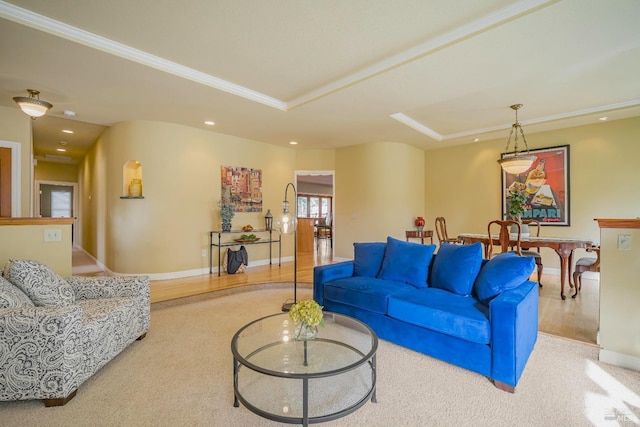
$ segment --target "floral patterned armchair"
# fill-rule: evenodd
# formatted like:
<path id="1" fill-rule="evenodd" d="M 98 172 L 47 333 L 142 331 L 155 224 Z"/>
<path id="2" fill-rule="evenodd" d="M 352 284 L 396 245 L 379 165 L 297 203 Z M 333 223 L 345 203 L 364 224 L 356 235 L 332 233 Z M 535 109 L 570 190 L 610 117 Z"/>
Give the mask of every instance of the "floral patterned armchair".
<path id="1" fill-rule="evenodd" d="M 71 277 L 65 280 L 46 266 L 36 261 L 10 260 L 5 267 L 0 282 L 0 401 L 43 399 L 46 406 L 58 406 L 66 404 L 73 397 L 82 383 L 134 341 L 144 338 L 150 323 L 150 305 L 149 280 L 147 276 L 125 277 Z"/>

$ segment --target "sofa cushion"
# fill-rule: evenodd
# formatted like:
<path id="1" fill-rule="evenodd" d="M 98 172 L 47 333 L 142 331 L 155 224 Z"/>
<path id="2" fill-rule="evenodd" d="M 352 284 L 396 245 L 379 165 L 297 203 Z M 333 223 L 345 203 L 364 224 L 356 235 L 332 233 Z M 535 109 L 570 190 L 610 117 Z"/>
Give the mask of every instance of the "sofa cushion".
<path id="1" fill-rule="evenodd" d="M 517 287 L 528 279 L 535 269 L 535 260 L 532 258 L 519 256 L 513 252 L 507 252 L 496 256 L 484 264 L 474 284 L 474 291 L 478 299 L 484 304 L 488 304 L 490 300 L 505 291 Z"/>
<path id="2" fill-rule="evenodd" d="M 324 284 L 324 299 L 330 301 L 336 302 L 363 309 L 381 314 L 387 313 L 389 295 L 395 292 L 411 289 L 416 289 L 412 286 L 404 283 L 366 277 L 353 277 L 335 280 Z"/>
<path id="3" fill-rule="evenodd" d="M 474 282 L 480 270 L 482 259 L 482 244 L 477 242 L 469 245 L 464 245 L 450 244 L 446 243 L 441 245 L 434 260 L 431 275 L 429 282 L 430 286 L 446 290 L 461 295 L 466 296 L 471 294 Z"/>
<path id="4" fill-rule="evenodd" d="M 474 298 L 461 296 L 439 288 L 427 288 L 423 289 L 416 289 L 395 293 L 389 297 L 388 315 L 393 318 L 438 332 L 476 343 L 487 344 L 491 343 L 491 330 L 489 320 L 488 308 Z"/>
<path id="5" fill-rule="evenodd" d="M 55 272 L 45 265 L 33 260 L 16 260 L 10 259 L 6 265 L 4 271 L 4 277 L 25 293 L 36 306 L 52 307 L 69 305 L 74 303 L 75 299 L 73 291 L 70 285 Z"/>
<path id="6" fill-rule="evenodd" d="M 369 243 L 354 243 L 354 276 L 376 277 L 380 270 L 385 251 L 386 244 L 383 242 L 373 242 Z"/>
<path id="7" fill-rule="evenodd" d="M 0 276 L 0 308 L 15 308 L 27 306 L 33 307 L 34 305 L 27 295 L 9 281 Z"/>
<path id="8" fill-rule="evenodd" d="M 417 288 L 422 288 L 427 287 L 428 274 L 430 262 L 436 247 L 435 245 L 424 245 L 410 242 L 406 242 L 388 237 L 381 269 L 378 274 L 378 278 L 388 280 L 407 283 Z"/>

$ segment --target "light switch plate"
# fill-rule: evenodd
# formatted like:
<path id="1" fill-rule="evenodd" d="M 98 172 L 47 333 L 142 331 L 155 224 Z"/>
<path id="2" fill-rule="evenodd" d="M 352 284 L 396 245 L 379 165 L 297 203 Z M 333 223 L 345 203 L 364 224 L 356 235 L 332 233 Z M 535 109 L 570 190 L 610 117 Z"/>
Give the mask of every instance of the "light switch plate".
<path id="1" fill-rule="evenodd" d="M 622 235 L 618 235 L 618 250 L 631 250 L 631 235 L 624 235 L 620 234 Z"/>
<path id="2" fill-rule="evenodd" d="M 44 242 L 50 242 L 61 241 L 61 229 L 45 229 L 44 232 Z"/>

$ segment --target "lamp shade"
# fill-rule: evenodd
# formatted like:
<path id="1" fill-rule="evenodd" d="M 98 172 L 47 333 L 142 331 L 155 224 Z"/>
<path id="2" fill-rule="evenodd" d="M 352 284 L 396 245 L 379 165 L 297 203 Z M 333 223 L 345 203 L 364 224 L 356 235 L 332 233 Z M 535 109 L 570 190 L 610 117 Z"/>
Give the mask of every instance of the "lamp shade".
<path id="1" fill-rule="evenodd" d="M 34 119 L 41 116 L 45 115 L 50 108 L 52 108 L 52 104 L 45 101 L 39 100 L 39 91 L 28 89 L 29 97 L 14 97 L 13 100 L 18 104 L 22 111 Z"/>
<path id="2" fill-rule="evenodd" d="M 522 173 L 528 170 L 536 159 L 536 156 L 532 155 L 517 155 L 513 156 L 507 157 L 498 160 L 498 162 L 504 171 L 509 174 L 517 175 Z"/>

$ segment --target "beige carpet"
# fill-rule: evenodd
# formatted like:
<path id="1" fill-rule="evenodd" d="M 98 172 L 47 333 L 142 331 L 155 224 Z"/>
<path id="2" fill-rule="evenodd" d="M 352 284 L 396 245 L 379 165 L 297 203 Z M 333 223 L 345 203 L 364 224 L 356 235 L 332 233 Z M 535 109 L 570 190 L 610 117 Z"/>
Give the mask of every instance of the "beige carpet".
<path id="1" fill-rule="evenodd" d="M 190 298 L 181 301 L 153 304 L 151 331 L 143 341 L 136 342 L 81 386 L 76 397 L 64 407 L 47 408 L 40 402 L 0 402 L 0 426 L 276 426 L 281 424 L 263 419 L 243 407 L 233 408 L 231 338 L 240 327 L 257 318 L 280 311 L 281 303 L 292 296 L 291 288 L 280 285 L 262 285 L 252 289 Z M 368 402 L 359 410 L 343 418 L 323 424 L 329 426 L 553 426 L 625 426 L 640 425 L 640 373 L 601 363 L 597 359 L 597 349 L 591 346 L 541 334 L 515 395 L 497 389 L 484 377 L 381 340 L 378 353 L 378 403 Z M 310 289 L 301 289 L 299 299 L 310 298 Z"/>

